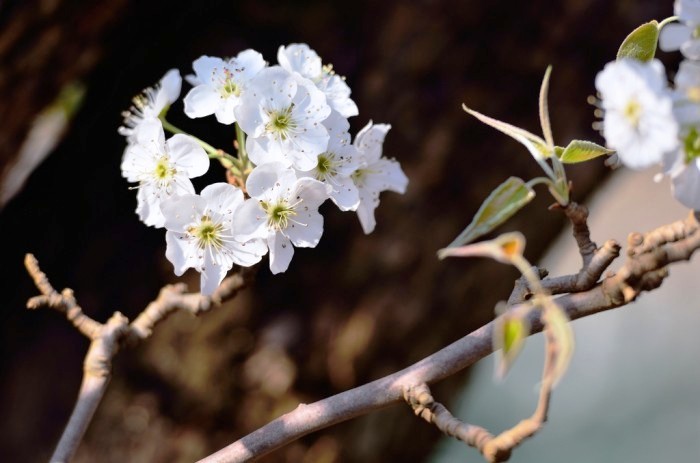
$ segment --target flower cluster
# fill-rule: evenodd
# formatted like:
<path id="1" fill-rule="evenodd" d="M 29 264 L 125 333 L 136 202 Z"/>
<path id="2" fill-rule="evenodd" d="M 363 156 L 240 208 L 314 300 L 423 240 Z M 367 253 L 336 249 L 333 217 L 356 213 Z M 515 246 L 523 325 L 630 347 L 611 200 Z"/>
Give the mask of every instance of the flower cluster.
<path id="1" fill-rule="evenodd" d="M 363 231 L 368 234 L 375 229 L 375 213 L 381 191 L 405 192 L 408 181 L 397 161 L 382 156 L 384 139 L 391 126 L 369 122 L 352 140 L 348 118 L 359 114 L 348 84 L 305 43 L 279 47 L 276 65 L 269 65 L 259 52 L 249 49 L 228 60 L 204 55 L 193 62 L 193 73 L 184 77 L 192 87 L 184 97 L 184 113 L 191 118 L 214 116 L 218 123 L 235 126 L 237 155 L 228 154 L 175 127 L 164 118 L 170 107 L 180 96 L 182 77 L 177 69 L 169 70 L 158 84 L 134 98 L 132 107 L 124 113 L 124 123 L 118 132 L 126 137 L 127 143 L 121 167 L 123 176 L 138 189 L 136 213 L 146 225 L 166 229 L 167 256 L 179 276 L 191 267 L 201 273 L 201 293 L 211 296 L 233 265 L 252 266 L 270 251 L 269 265 L 273 273 L 286 272 L 296 247 L 316 247 L 323 232 L 323 218 L 317 209 L 329 198 L 342 211 L 356 211 Z M 190 179 L 206 174 L 211 159 L 217 160 L 225 167 L 228 181 L 208 185 L 197 195 Z M 173 133 L 166 141 L 165 131 Z"/>
<path id="2" fill-rule="evenodd" d="M 684 57 L 675 75 L 673 82 L 669 83 L 664 67 L 659 60 L 639 61 L 632 58 L 624 58 L 607 64 L 597 76 L 595 84 L 600 97 L 604 117 L 602 127 L 602 132 L 608 146 L 616 151 L 621 162 L 630 168 L 641 169 L 656 165 L 663 166 L 663 172 L 671 178 L 674 197 L 685 206 L 700 211 L 700 43 L 695 32 L 700 26 L 700 0 L 676 0 L 675 13 L 680 23 L 662 24 L 659 46 L 664 51 L 680 50 Z"/>

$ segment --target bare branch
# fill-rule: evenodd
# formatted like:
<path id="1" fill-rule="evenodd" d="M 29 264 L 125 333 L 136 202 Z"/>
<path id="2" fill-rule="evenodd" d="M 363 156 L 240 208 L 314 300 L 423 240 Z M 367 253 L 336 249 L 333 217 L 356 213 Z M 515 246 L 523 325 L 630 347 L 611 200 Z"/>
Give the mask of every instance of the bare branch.
<path id="1" fill-rule="evenodd" d="M 30 298 L 26 307 L 33 309 L 48 307 L 63 313 L 81 333 L 90 339 L 91 343 L 84 361 L 83 378 L 78 398 L 74 409 L 50 462 L 67 462 L 73 457 L 106 390 L 111 374 L 112 360 L 126 339 L 133 344 L 148 338 L 156 325 L 177 309 L 185 310 L 195 315 L 208 310 L 213 306 L 233 298 L 242 289 L 250 285 L 255 271 L 250 269 L 243 270 L 224 279 L 212 296 L 203 296 L 199 293 L 186 293 L 186 284 L 169 285 L 162 288 L 157 299 L 149 304 L 130 325 L 125 316 L 116 311 L 104 325 L 85 315 L 76 300 L 71 289 L 65 289 L 60 293 L 55 291 L 44 272 L 41 271 L 37 259 L 29 253 L 25 258 L 25 266 L 42 295 Z"/>
<path id="2" fill-rule="evenodd" d="M 432 384 L 458 372 L 490 354 L 493 349 L 492 334 L 495 321 L 493 321 L 424 359 L 400 371 L 369 383 L 308 405 L 301 404 L 295 409 L 200 461 L 204 463 L 243 462 L 258 458 L 307 434 L 393 404 L 402 400 L 406 388 L 419 384 Z M 665 267 L 673 262 L 688 260 L 700 246 L 700 234 L 696 217 L 692 215 L 683 222 L 683 232 L 674 242 L 666 243 L 642 255 L 630 257 L 616 275 L 609 276 L 589 290 L 557 297 L 556 302 L 572 320 L 580 318 L 621 306 L 633 300 L 643 291 L 658 287 L 667 274 Z M 531 334 L 540 332 L 543 327 L 538 312 L 531 313 Z M 541 405 L 536 413 L 543 421 L 546 417 L 546 407 Z M 650 239 L 664 233 L 660 228 L 645 235 Z M 522 425 L 534 427 L 533 423 Z"/>

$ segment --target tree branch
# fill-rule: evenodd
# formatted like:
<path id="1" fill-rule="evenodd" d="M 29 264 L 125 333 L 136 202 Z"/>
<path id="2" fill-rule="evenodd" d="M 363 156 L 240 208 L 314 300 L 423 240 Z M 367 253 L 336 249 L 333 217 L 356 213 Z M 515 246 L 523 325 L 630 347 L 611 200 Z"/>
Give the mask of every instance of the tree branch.
<path id="1" fill-rule="evenodd" d="M 200 463 L 228 463 L 249 461 L 262 456 L 299 438 L 310 433 L 402 401 L 405 389 L 421 383 L 432 384 L 457 373 L 493 352 L 492 333 L 496 321 L 492 321 L 430 356 L 400 371 L 369 383 L 311 404 L 301 404 L 295 409 L 211 455 L 202 459 Z M 556 298 L 556 302 L 565 312 L 571 320 L 577 319 L 621 306 L 632 301 L 643 291 L 657 288 L 667 275 L 666 266 L 672 263 L 689 259 L 700 246 L 700 235 L 697 218 L 693 214 L 681 223 L 682 232 L 674 234 L 675 240 L 661 244 L 656 237 L 670 235 L 663 228 L 678 226 L 674 224 L 652 231 L 641 237 L 640 243 L 653 242 L 660 244 L 643 253 L 631 255 L 617 274 L 608 276 L 604 280 L 585 291 L 563 295 Z M 540 332 L 543 327 L 538 311 L 533 311 L 530 316 L 531 334 Z"/>
<path id="2" fill-rule="evenodd" d="M 41 271 L 37 259 L 29 253 L 25 258 L 25 267 L 42 295 L 30 298 L 26 304 L 29 309 L 48 307 L 65 314 L 68 320 L 84 335 L 90 339 L 91 343 L 84 361 L 81 387 L 75 407 L 51 459 L 51 463 L 66 462 L 73 457 L 106 390 L 111 374 L 112 360 L 126 340 L 132 345 L 148 338 L 157 324 L 162 321 L 175 310 L 184 310 L 197 315 L 236 296 L 238 292 L 246 287 L 252 282 L 255 270 L 245 269 L 224 279 L 212 296 L 203 296 L 199 293 L 186 293 L 186 284 L 168 285 L 161 290 L 157 299 L 149 304 L 130 325 L 125 316 L 116 311 L 105 324 L 99 323 L 84 314 L 70 289 L 64 289 L 60 294 L 53 288 L 44 272 Z"/>

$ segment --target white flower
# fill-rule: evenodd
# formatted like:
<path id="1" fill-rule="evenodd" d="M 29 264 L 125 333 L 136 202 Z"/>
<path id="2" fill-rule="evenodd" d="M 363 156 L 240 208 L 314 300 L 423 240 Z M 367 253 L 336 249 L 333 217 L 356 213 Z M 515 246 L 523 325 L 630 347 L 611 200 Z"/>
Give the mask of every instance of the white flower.
<path id="1" fill-rule="evenodd" d="M 345 118 L 358 115 L 357 105 L 350 97 L 351 91 L 344 78 L 335 74 L 332 65 L 323 66 L 321 59 L 315 51 L 306 44 L 291 44 L 286 47 L 280 45 L 277 56 L 279 64 L 289 72 L 296 72 L 313 82 L 326 96 L 328 104 Z"/>
<path id="2" fill-rule="evenodd" d="M 179 97 L 181 89 L 182 79 L 177 69 L 170 69 L 154 87 L 147 88 L 139 95 L 133 98 L 133 104 L 129 110 L 123 112 L 124 121 L 124 125 L 118 128 L 118 131 L 121 135 L 126 136 L 129 142 L 133 142 L 136 137 L 135 135 L 143 121 L 151 119 L 157 119 L 163 110 L 169 107 Z"/>
<path id="3" fill-rule="evenodd" d="M 258 201 L 248 201 L 238 212 L 239 217 L 234 226 L 235 233 L 247 238 L 260 238 L 266 241 L 270 254 L 270 270 L 275 274 L 286 271 L 293 256 L 293 246 L 311 248 L 317 246 L 323 232 L 323 218 L 318 211 L 319 206 L 329 197 L 326 185 L 312 178 L 297 178 L 294 172 L 280 163 L 268 163 L 255 168 L 248 177 L 246 187 L 249 195 Z"/>
<path id="4" fill-rule="evenodd" d="M 354 144 L 358 149 L 363 159 L 362 167 L 355 171 L 351 176 L 359 191 L 360 203 L 357 209 L 357 214 L 365 234 L 369 234 L 374 230 L 376 223 L 374 212 L 379 203 L 379 196 L 382 191 L 389 190 L 403 194 L 406 189 L 408 180 L 397 161 L 382 157 L 382 151 L 384 139 L 391 126 L 387 124 L 373 124 L 371 120 L 356 136 Z"/>
<path id="5" fill-rule="evenodd" d="M 630 58 L 608 63 L 596 77 L 595 85 L 601 96 L 601 103 L 604 113 L 603 134 L 609 147 L 616 150 L 621 161 L 630 168 L 641 169 L 661 162 L 664 154 L 675 149 L 678 144 L 678 126 L 673 115 L 673 103 L 665 78 L 664 66 L 657 60 L 645 63 Z"/>
<path id="6" fill-rule="evenodd" d="M 241 128 L 247 135 L 246 147 L 251 161 L 257 165 L 273 162 L 280 162 L 288 166 L 304 171 L 312 170 L 317 164 L 317 156 L 326 150 L 329 138 L 328 132 L 322 123 L 330 114 L 331 108 L 327 105 L 324 94 L 309 81 L 298 75 L 294 75 L 278 66 L 272 66 L 263 70 L 251 81 L 249 90 L 243 95 L 240 106 L 236 107 L 236 118 Z"/>
<path id="7" fill-rule="evenodd" d="M 166 257 L 173 264 L 175 274 L 180 276 L 190 267 L 201 273 L 200 292 L 204 295 L 212 295 L 233 265 L 250 266 L 258 262 L 267 251 L 265 244 L 259 239 L 247 240 L 241 239 L 233 234 L 233 222 L 239 209 L 245 203 L 241 190 L 227 183 L 216 183 L 203 188 L 201 195 L 187 194 L 171 198 L 163 202 L 161 207 L 165 220 L 167 250 Z"/>
<path id="8" fill-rule="evenodd" d="M 683 205 L 694 210 L 700 210 L 700 134 L 696 128 L 692 127 L 683 131 L 684 135 L 681 145 L 677 151 L 672 153 L 668 153 L 664 158 L 665 173 L 671 177 L 672 183 L 672 192 L 675 198 Z"/>
<path id="9" fill-rule="evenodd" d="M 143 120 L 135 135 L 136 139 L 126 148 L 121 166 L 122 174 L 129 182 L 139 182 L 136 211 L 143 222 L 148 226 L 163 227 L 165 219 L 160 208 L 161 202 L 173 196 L 194 193 L 193 185 L 189 179 L 203 175 L 209 168 L 209 159 L 205 151 L 189 136 L 177 134 L 166 141 L 161 123 L 158 119 Z"/>
<path id="10" fill-rule="evenodd" d="M 700 125 L 700 63 L 695 61 L 685 60 L 680 63 L 678 72 L 675 77 L 674 106 L 674 114 L 680 126 Z"/>
<path id="11" fill-rule="evenodd" d="M 301 177 L 312 177 L 330 186 L 330 198 L 342 211 L 356 210 L 360 201 L 358 190 L 351 178 L 351 174 L 360 167 L 361 158 L 356 147 L 352 145 L 349 131 L 349 121 L 334 110 L 329 117 L 323 122 L 330 136 L 327 150 L 319 155 L 317 165 L 310 172 L 296 172 Z"/>
<path id="12" fill-rule="evenodd" d="M 659 40 L 659 48 L 664 51 L 673 51 L 680 50 L 683 55 L 691 59 L 700 59 L 700 39 L 698 35 L 698 28 L 700 25 L 700 0 L 676 0 L 674 4 L 674 12 L 679 18 L 680 23 L 673 23 L 667 24 L 661 29 Z"/>
<path id="13" fill-rule="evenodd" d="M 199 118 L 214 114 L 218 122 L 225 124 L 236 123 L 235 108 L 240 104 L 241 96 L 245 93 L 248 83 L 266 64 L 261 54 L 251 49 L 240 52 L 236 57 L 226 61 L 216 57 L 202 56 L 193 62 L 194 76 L 188 76 L 187 81 L 196 86 L 188 92 L 184 99 L 184 112 L 191 118 Z"/>

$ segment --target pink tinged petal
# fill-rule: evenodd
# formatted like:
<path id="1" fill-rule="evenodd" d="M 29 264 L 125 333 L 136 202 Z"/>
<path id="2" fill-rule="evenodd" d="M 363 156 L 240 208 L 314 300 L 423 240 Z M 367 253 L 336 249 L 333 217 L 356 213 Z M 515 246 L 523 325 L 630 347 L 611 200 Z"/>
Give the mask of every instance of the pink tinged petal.
<path id="1" fill-rule="evenodd" d="M 173 264 L 174 272 L 177 276 L 181 276 L 189 268 L 196 268 L 198 264 L 198 258 L 196 250 L 196 245 L 188 240 L 185 234 L 170 231 L 166 231 L 166 258 Z"/>
<path id="2" fill-rule="evenodd" d="M 184 111 L 187 116 L 191 118 L 198 118 L 208 116 L 215 113 L 219 106 L 221 101 L 221 95 L 211 86 L 206 83 L 195 87 L 188 92 L 184 99 Z"/>
<path id="3" fill-rule="evenodd" d="M 204 250 L 203 255 L 203 264 L 201 269 L 200 286 L 200 291 L 202 295 L 209 296 L 214 293 L 227 273 L 232 268 L 232 262 L 228 259 L 217 259 L 215 255 L 215 250 L 209 248 Z"/>
<path id="4" fill-rule="evenodd" d="M 192 194 L 187 195 L 175 196 L 163 201 L 160 205 L 160 209 L 165 217 L 165 227 L 167 230 L 179 233 L 185 233 L 189 227 L 198 222 L 205 211 L 207 206 L 205 198 Z"/>
<path id="5" fill-rule="evenodd" d="M 356 210 L 360 201 L 358 189 L 350 178 L 336 176 L 334 181 L 333 190 L 331 193 L 331 200 L 343 211 Z"/>
<path id="6" fill-rule="evenodd" d="M 269 267 L 272 273 L 277 274 L 287 270 L 293 256 L 294 250 L 291 241 L 280 232 L 273 232 L 268 236 L 267 241 L 269 247 L 270 257 Z"/>
<path id="7" fill-rule="evenodd" d="M 182 134 L 175 134 L 167 142 L 168 151 L 171 159 L 178 169 L 184 171 L 189 178 L 198 177 L 206 173 L 209 168 L 210 162 L 206 153 L 202 147 L 189 136 Z"/>
<path id="8" fill-rule="evenodd" d="M 660 33 L 659 40 L 659 48 L 663 51 L 667 52 L 679 50 L 682 44 L 691 38 L 692 29 L 687 25 L 676 23 L 672 23 L 664 26 Z"/>
<path id="9" fill-rule="evenodd" d="M 211 76 L 216 69 L 221 69 L 226 63 L 220 58 L 203 55 L 193 62 L 193 70 L 195 71 L 196 77 L 201 83 L 210 85 L 214 82 L 211 81 Z"/>
<path id="10" fill-rule="evenodd" d="M 248 49 L 239 53 L 236 58 L 237 69 L 241 69 L 240 74 L 244 82 L 251 80 L 258 72 L 265 68 L 266 64 L 262 54 L 252 49 Z"/>
<path id="11" fill-rule="evenodd" d="M 251 197 L 263 200 L 269 200 L 274 199 L 279 196 L 279 191 L 283 191 L 293 186 L 297 179 L 294 171 L 285 167 L 282 163 L 270 163 L 257 166 L 250 174 L 246 182 L 246 189 Z"/>
<path id="12" fill-rule="evenodd" d="M 283 232 L 291 241 L 297 247 L 314 248 L 318 243 L 323 233 L 323 217 L 317 211 L 310 209 L 305 211 L 303 202 L 300 207 L 297 207 L 297 215 L 291 218 L 288 226 Z"/>
<path id="13" fill-rule="evenodd" d="M 305 77 L 315 79 L 322 73 L 322 63 L 321 59 L 315 51 L 309 48 L 308 44 L 298 44 L 294 43 L 287 46 L 279 46 L 277 57 L 279 64 L 289 72 L 297 72 Z"/>
<path id="14" fill-rule="evenodd" d="M 672 178 L 672 188 L 674 197 L 682 204 L 687 207 L 694 210 L 700 210 L 700 170 L 696 162 L 692 162 Z"/>
<path id="15" fill-rule="evenodd" d="M 232 233 L 237 241 L 244 242 L 258 238 L 266 238 L 268 233 L 267 220 L 267 214 L 256 199 L 248 199 L 238 209 L 233 217 L 232 228 Z"/>

